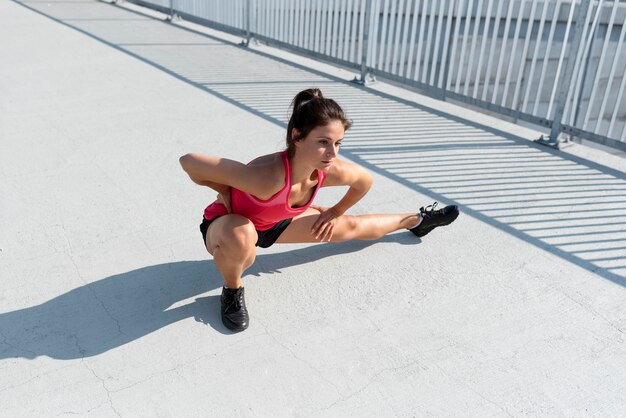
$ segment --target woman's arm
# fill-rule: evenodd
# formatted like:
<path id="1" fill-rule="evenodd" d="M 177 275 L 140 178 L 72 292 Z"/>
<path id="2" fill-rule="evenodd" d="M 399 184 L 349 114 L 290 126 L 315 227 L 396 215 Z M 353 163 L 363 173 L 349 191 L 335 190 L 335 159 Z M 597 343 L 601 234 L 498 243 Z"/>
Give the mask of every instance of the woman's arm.
<path id="1" fill-rule="evenodd" d="M 325 208 L 317 206 L 311 206 L 320 211 L 320 215 L 313 225 L 311 232 L 317 239 L 330 241 L 333 234 L 335 219 L 343 214 L 351 207 L 359 201 L 369 190 L 373 182 L 372 176 L 363 168 L 355 164 L 345 162 L 336 159 L 328 173 L 323 186 L 335 186 L 348 185 L 349 189 L 342 199 L 331 208 Z"/>
<path id="2" fill-rule="evenodd" d="M 266 176 L 260 176 L 255 168 L 230 159 L 194 153 L 190 153 L 180 157 L 179 161 L 183 169 L 196 184 L 207 186 L 224 195 L 229 192 L 229 187 L 234 187 L 248 193 L 256 195 L 265 193 L 269 185 Z"/>
<path id="3" fill-rule="evenodd" d="M 330 209 L 338 216 L 342 215 L 351 207 L 364 197 L 371 187 L 374 178 L 361 166 L 336 159 L 328 173 L 323 186 L 349 186 L 349 189 L 342 199 Z"/>

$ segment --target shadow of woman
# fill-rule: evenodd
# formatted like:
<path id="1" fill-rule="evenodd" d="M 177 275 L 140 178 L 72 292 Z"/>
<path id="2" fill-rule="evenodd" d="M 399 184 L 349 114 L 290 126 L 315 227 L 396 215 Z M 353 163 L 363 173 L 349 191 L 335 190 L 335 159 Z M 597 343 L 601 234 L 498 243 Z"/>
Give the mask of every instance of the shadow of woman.
<path id="1" fill-rule="evenodd" d="M 73 359 L 94 356 L 123 345 L 161 328 L 187 318 L 194 317 L 196 321 L 209 325 L 219 332 L 231 334 L 222 324 L 219 314 L 219 296 L 198 297 L 191 303 L 168 309 L 177 303 L 222 286 L 222 280 L 212 261 L 182 261 L 151 266 L 111 276 L 78 288 L 38 305 L 10 312 L 0 313 L 0 359 L 21 357 L 31 359 L 42 355 L 57 359 Z M 246 273 L 259 276 L 263 273 L 276 273 L 287 267 L 309 263 L 331 256 L 359 251 L 375 243 L 354 241 L 336 244 L 315 245 L 283 253 L 261 254 Z M 416 245 L 415 237 L 404 234 L 394 234 L 377 241 Z"/>

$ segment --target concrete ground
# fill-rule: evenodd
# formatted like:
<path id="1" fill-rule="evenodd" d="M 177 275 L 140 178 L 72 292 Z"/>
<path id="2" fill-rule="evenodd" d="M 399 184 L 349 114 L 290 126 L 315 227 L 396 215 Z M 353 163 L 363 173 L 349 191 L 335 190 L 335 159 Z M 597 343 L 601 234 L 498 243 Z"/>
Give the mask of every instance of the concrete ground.
<path id="1" fill-rule="evenodd" d="M 352 73 L 264 46 L 248 49 L 236 46 L 239 39 L 184 22 L 166 23 L 163 16 L 124 2 L 118 6 L 96 1 L 5 1 L 0 2 L 0 381 L 0 416 L 13 417 L 77 415 L 134 417 L 395 416 L 625 416 L 626 406 L 626 164 L 624 159 L 577 145 L 558 152 L 532 143 L 540 133 L 382 83 L 365 88 L 348 83 Z M 282 148 L 289 103 L 296 91 L 313 85 L 340 102 L 355 123 L 345 139 L 344 158 L 366 166 L 375 176 L 375 186 L 351 213 L 406 212 L 435 201 L 459 204 L 463 215 L 452 225 L 420 239 L 401 231 L 376 242 L 306 245 L 278 245 L 258 251 L 257 259 L 244 278 L 251 323 L 247 331 L 234 335 L 222 326 L 219 315 L 220 276 L 202 244 L 198 227 L 204 207 L 215 197 L 211 190 L 194 185 L 180 168 L 177 157 L 188 152 L 205 152 L 244 161 Z M 333 204 L 346 190 L 342 188 L 323 189 L 318 204 Z"/>

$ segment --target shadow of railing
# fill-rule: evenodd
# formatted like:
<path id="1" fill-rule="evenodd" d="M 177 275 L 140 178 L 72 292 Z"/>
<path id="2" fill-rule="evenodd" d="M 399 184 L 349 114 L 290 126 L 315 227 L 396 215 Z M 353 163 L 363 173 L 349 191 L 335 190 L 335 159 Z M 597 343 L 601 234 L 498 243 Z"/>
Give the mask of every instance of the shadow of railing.
<path id="1" fill-rule="evenodd" d="M 342 151 L 344 156 L 378 173 L 437 200 L 459 204 L 463 212 L 616 283 L 626 286 L 626 174 L 589 161 L 540 147 L 524 139 L 478 123 L 421 106 L 400 98 L 367 89 L 264 53 L 258 50 L 242 48 L 219 39 L 108 4 L 98 3 L 98 12 L 105 21 L 81 20 L 81 8 L 53 3 L 51 7 L 23 0 L 22 5 L 151 65 L 181 80 L 284 128 L 288 117 L 288 105 L 295 94 L 303 88 L 320 85 L 326 95 L 339 101 L 355 122 Z M 145 22 L 123 19 L 130 14 L 145 17 Z M 84 9 L 86 19 L 95 11 Z"/>

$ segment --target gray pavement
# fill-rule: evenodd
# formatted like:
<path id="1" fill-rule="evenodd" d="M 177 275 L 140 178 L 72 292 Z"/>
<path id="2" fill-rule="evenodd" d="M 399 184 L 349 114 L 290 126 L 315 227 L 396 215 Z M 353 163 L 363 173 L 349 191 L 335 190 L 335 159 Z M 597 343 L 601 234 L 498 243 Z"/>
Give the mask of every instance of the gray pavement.
<path id="1" fill-rule="evenodd" d="M 268 47 L 241 48 L 233 37 L 183 22 L 172 25 L 159 20 L 164 16 L 126 3 L 117 6 L 95 1 L 0 1 L 0 280 L 0 408 L 2 416 L 344 416 L 623 416 L 626 409 L 626 160 L 578 145 L 558 152 L 531 143 L 540 133 L 384 84 L 361 88 L 346 82 L 354 74 Z M 422 240 L 402 231 L 375 242 L 308 245 L 279 245 L 261 250 L 244 279 L 251 324 L 246 332 L 231 335 L 218 319 L 221 280 L 210 257 L 203 248 L 198 226 L 203 210 L 215 194 L 190 182 L 178 165 L 178 157 L 187 152 L 203 152 L 246 161 L 260 154 L 281 150 L 290 99 L 298 90 L 315 85 L 340 102 L 354 122 L 341 155 L 368 168 L 375 175 L 375 187 L 351 212 L 364 213 L 413 211 L 433 201 L 459 204 L 463 213 L 451 227 L 438 229 Z M 324 188 L 317 203 L 332 204 L 345 189 Z"/>

